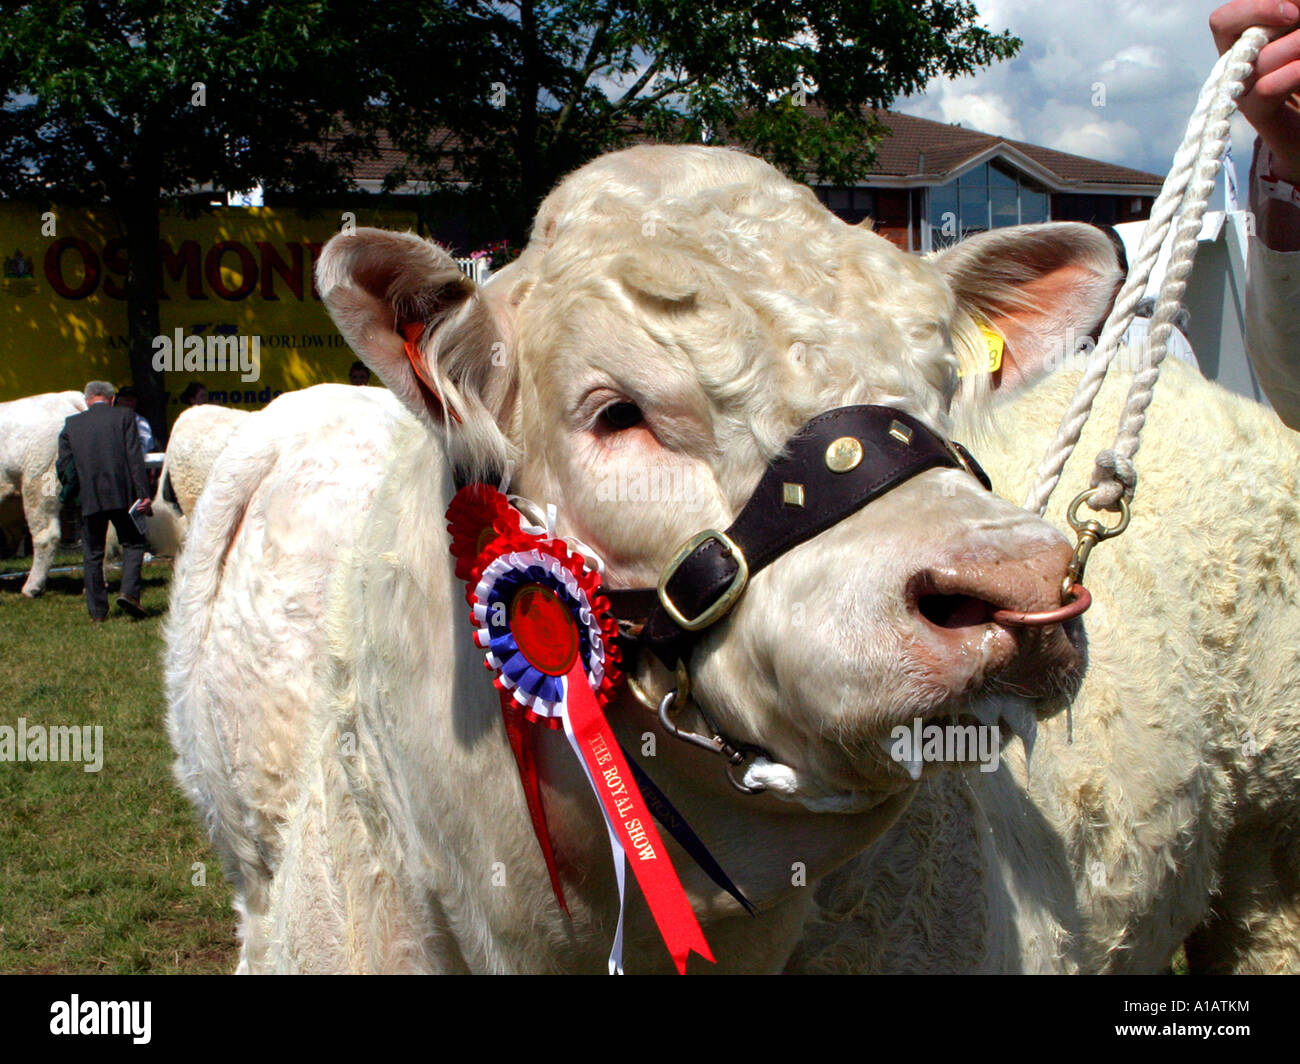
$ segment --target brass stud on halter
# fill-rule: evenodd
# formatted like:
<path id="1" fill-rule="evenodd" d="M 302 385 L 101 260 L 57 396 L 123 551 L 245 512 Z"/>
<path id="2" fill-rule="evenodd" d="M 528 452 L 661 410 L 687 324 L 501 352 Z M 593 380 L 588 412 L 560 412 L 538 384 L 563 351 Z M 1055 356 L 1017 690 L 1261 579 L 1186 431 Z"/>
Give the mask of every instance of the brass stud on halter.
<path id="1" fill-rule="evenodd" d="M 828 446 L 825 453 L 825 466 L 834 473 L 847 473 L 856 468 L 862 461 L 864 454 L 862 444 L 856 437 L 845 436 L 832 441 Z"/>

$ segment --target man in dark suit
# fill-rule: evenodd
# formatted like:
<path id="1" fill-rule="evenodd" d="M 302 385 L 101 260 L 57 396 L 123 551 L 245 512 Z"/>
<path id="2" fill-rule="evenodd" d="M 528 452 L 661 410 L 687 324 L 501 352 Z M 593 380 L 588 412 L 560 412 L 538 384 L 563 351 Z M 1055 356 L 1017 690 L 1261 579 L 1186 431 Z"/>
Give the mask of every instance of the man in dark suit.
<path id="1" fill-rule="evenodd" d="M 85 386 L 86 411 L 69 417 L 60 436 L 57 466 L 60 480 L 67 484 L 75 477 L 81 507 L 86 599 L 91 621 L 101 622 L 107 617 L 108 603 L 103 573 L 106 534 L 109 521 L 116 528 L 123 552 L 123 574 L 118 604 L 123 611 L 137 618 L 147 615 L 139 600 L 145 539 L 129 510 L 136 503 L 141 514 L 150 514 L 148 477 L 134 411 L 112 406 L 113 385 L 94 380 Z"/>

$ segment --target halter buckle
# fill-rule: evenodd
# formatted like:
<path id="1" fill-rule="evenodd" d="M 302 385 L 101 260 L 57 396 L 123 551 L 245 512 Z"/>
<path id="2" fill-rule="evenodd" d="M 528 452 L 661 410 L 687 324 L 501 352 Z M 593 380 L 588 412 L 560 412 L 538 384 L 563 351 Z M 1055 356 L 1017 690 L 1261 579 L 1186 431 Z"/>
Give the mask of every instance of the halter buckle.
<path id="1" fill-rule="evenodd" d="M 714 529 L 708 529 L 694 536 L 679 549 L 664 569 L 657 586 L 658 598 L 668 616 L 681 628 L 687 631 L 697 631 L 712 625 L 729 611 L 745 589 L 749 576 L 749 566 L 741 548 L 724 532 Z M 671 600 L 667 588 L 670 581 L 684 561 L 699 547 L 710 540 L 718 542 L 737 563 L 737 573 L 716 601 L 694 618 L 687 618 Z"/>

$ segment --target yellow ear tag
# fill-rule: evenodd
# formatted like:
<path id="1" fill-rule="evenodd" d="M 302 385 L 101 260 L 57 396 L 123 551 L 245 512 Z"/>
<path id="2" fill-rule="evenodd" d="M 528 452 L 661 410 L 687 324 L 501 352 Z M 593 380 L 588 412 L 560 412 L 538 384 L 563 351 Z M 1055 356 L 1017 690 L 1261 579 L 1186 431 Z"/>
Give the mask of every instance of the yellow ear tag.
<path id="1" fill-rule="evenodd" d="M 988 359 L 987 372 L 991 374 L 997 372 L 1001 367 L 1005 343 L 1004 338 L 981 321 L 979 325 L 979 330 L 985 342 Z"/>

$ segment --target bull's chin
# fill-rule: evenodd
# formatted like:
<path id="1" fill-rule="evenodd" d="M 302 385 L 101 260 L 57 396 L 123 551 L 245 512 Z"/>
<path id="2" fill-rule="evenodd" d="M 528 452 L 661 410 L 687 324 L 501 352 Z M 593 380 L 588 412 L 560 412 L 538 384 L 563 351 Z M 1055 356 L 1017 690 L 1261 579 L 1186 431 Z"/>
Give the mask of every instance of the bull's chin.
<path id="1" fill-rule="evenodd" d="M 916 781 L 940 771 L 976 771 L 991 773 L 999 770 L 1002 751 L 1017 740 L 1022 744 L 1026 765 L 1031 764 L 1040 721 L 1058 714 L 1068 703 L 1073 692 L 1062 692 L 1054 698 L 1030 699 L 1018 694 L 985 692 L 973 697 L 966 697 L 914 714 L 911 720 L 897 722 L 887 734 L 876 733 L 870 755 L 878 771 L 882 764 L 893 777 Z"/>
<path id="2" fill-rule="evenodd" d="M 989 685 L 977 692 L 890 711 L 883 725 L 877 715 L 874 724 L 855 733 L 840 733 L 837 743 L 810 759 L 818 764 L 806 772 L 817 792 L 839 792 L 883 798 L 909 787 L 925 777 L 944 771 L 976 771 L 990 774 L 999 770 L 1002 752 L 1019 740 L 1027 763 L 1031 763 L 1040 721 L 1056 715 L 1068 705 L 1074 694 L 1073 684 L 1049 697 L 1032 698 L 1005 690 L 999 685 Z"/>

